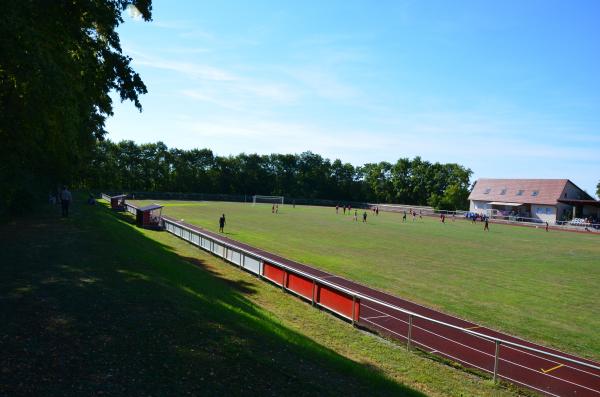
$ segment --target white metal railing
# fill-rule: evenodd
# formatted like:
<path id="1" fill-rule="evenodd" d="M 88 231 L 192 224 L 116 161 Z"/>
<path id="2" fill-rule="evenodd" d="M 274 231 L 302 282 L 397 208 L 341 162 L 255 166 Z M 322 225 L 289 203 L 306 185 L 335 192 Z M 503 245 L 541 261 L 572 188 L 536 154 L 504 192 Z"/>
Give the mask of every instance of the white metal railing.
<path id="1" fill-rule="evenodd" d="M 136 216 L 137 214 L 138 207 L 132 204 L 126 202 L 125 205 L 125 207 L 126 211 Z"/>
<path id="2" fill-rule="evenodd" d="M 582 366 L 591 369 L 600 370 L 600 366 L 568 357 L 563 355 L 546 351 L 519 343 L 483 334 L 476 331 L 451 324 L 425 316 L 353 290 L 346 288 L 322 278 L 318 277 L 294 268 L 276 260 L 248 250 L 203 232 L 191 228 L 177 221 L 163 217 L 162 220 L 165 224 L 169 224 L 186 231 L 188 238 L 183 237 L 183 233 L 177 231 L 173 228 L 165 228 L 170 232 L 188 241 L 191 241 L 191 235 L 195 234 L 203 238 L 219 244 L 225 247 L 229 248 L 242 252 L 246 255 L 262 261 L 266 261 L 284 269 L 289 272 L 302 276 L 312 281 L 330 287 L 343 293 L 351 297 L 355 300 L 357 299 L 378 304 L 389 309 L 408 315 L 409 319 L 408 338 L 408 346 L 411 344 L 412 323 L 413 318 L 417 318 L 471 335 L 495 343 L 494 367 L 493 371 L 485 370 L 493 374 L 494 381 L 498 376 L 498 369 L 499 349 L 500 345 L 508 346 L 521 349 L 547 357 L 562 360 L 566 362 Z M 200 247 L 209 251 L 214 252 L 212 249 L 208 249 L 200 244 L 195 244 Z M 262 278 L 262 265 L 258 273 Z M 224 255 L 218 255 L 225 259 L 230 260 Z M 343 317 L 349 319 L 347 315 L 342 315 Z M 354 324 L 354 317 L 351 322 Z M 285 288 L 284 283 L 281 287 Z"/>
<path id="3" fill-rule="evenodd" d="M 111 200 L 111 197 L 104 193 L 101 194 L 102 199 L 103 199 L 109 202 L 110 204 Z"/>

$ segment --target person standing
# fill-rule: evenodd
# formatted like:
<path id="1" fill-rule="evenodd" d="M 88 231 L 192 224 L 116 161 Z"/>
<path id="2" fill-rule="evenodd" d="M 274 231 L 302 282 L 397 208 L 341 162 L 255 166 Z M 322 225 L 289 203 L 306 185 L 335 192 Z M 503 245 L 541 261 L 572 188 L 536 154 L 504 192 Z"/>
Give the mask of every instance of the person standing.
<path id="1" fill-rule="evenodd" d="M 336 204 L 335 210 L 336 208 L 336 214 L 340 213 L 339 212 L 339 204 Z"/>
<path id="2" fill-rule="evenodd" d="M 548 232 L 549 228 L 549 223 L 547 222 L 545 222 L 545 231 Z"/>
<path id="3" fill-rule="evenodd" d="M 363 213 L 363 223 L 366 223 L 367 221 L 367 213 L 365 210 Z"/>
<path id="4" fill-rule="evenodd" d="M 356 221 L 357 221 L 358 217 L 357 219 L 357 210 L 355 210 L 354 215 L 354 216 L 353 220 Z"/>
<path id="5" fill-rule="evenodd" d="M 489 226 L 487 217 L 486 216 L 484 223 L 485 221 L 484 227 L 484 231 L 489 231 Z"/>
<path id="6" fill-rule="evenodd" d="M 402 222 L 406 222 L 407 216 L 406 210 L 404 210 L 403 213 Z"/>
<path id="7" fill-rule="evenodd" d="M 224 227 L 226 223 L 226 221 L 225 214 L 221 214 L 223 215 L 219 218 L 219 232 L 225 233 L 224 232 Z"/>
<path id="8" fill-rule="evenodd" d="M 60 194 L 61 207 L 62 213 L 62 217 L 68 217 L 68 213 L 71 200 L 72 202 L 72 197 L 71 193 L 67 188 L 67 186 L 63 186 L 62 190 Z"/>

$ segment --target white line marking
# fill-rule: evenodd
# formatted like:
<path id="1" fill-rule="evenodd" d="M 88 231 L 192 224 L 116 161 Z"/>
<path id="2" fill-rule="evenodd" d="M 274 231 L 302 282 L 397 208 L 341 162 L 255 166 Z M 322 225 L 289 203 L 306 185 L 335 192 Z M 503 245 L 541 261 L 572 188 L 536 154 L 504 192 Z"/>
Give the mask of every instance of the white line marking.
<path id="1" fill-rule="evenodd" d="M 365 320 L 378 318 L 389 317 L 394 318 L 386 314 L 383 315 L 367 317 L 362 317 L 360 318 Z"/>

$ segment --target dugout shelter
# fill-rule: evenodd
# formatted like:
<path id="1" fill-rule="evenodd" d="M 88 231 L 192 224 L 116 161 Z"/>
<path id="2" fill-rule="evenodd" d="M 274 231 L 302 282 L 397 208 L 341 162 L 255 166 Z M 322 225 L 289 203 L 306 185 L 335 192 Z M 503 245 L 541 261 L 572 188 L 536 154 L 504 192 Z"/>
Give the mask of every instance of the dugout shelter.
<path id="1" fill-rule="evenodd" d="M 154 204 L 143 207 L 137 208 L 136 215 L 136 224 L 141 227 L 148 228 L 160 228 L 162 210 L 163 206 L 157 204 Z"/>

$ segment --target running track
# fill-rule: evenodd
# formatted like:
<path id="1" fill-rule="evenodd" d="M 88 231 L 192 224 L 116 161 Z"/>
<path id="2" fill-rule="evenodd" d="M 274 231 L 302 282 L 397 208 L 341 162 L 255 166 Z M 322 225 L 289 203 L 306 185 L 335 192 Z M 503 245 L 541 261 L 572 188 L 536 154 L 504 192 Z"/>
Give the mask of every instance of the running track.
<path id="1" fill-rule="evenodd" d="M 511 382 L 551 396 L 585 396 L 600 397 L 600 370 L 545 356 L 541 354 L 501 344 L 499 348 L 498 377 Z M 570 358 L 600 367 L 600 363 L 584 359 L 525 341 L 431 309 L 314 268 L 228 238 L 221 234 L 211 232 L 201 228 L 164 216 L 163 218 L 227 244 L 278 262 L 286 266 L 343 288 L 414 313 L 479 333 Z M 496 344 L 492 341 L 418 317 L 413 317 L 411 340 L 412 345 L 430 353 L 455 361 L 466 367 L 493 373 Z M 403 342 L 407 341 L 409 315 L 379 303 L 362 300 L 360 305 L 358 325 Z"/>

